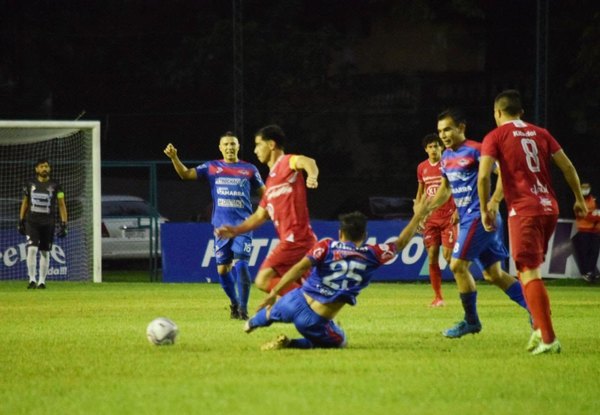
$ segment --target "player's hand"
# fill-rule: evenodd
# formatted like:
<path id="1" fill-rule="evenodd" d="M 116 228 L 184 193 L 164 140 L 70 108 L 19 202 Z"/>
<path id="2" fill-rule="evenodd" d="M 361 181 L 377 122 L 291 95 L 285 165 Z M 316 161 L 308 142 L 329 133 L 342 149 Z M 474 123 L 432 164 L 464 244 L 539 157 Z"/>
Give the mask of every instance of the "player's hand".
<path id="1" fill-rule="evenodd" d="M 215 236 L 220 237 L 218 238 L 228 239 L 233 237 L 236 236 L 236 232 L 234 231 L 234 227 L 226 225 L 218 228 L 214 231 Z"/>
<path id="2" fill-rule="evenodd" d="M 66 237 L 68 232 L 67 229 L 67 223 L 65 222 L 60 222 L 59 226 L 58 227 L 57 236 L 61 238 L 62 238 Z"/>
<path id="3" fill-rule="evenodd" d="M 584 217 L 587 215 L 588 211 L 587 207 L 585 203 L 579 203 L 577 200 L 574 205 L 574 211 L 576 216 L 579 217 Z"/>
<path id="4" fill-rule="evenodd" d="M 177 157 L 177 150 L 173 145 L 172 143 L 169 143 L 164 150 L 165 155 L 171 159 L 175 157 Z"/>
<path id="5" fill-rule="evenodd" d="M 276 302 L 277 296 L 277 295 L 272 292 L 262 300 L 262 301 L 258 306 L 256 311 L 258 311 L 265 307 L 269 308 Z"/>
<path id="6" fill-rule="evenodd" d="M 18 231 L 20 234 L 25 236 L 26 234 L 26 232 L 25 219 L 20 219 L 18 225 Z"/>
<path id="7" fill-rule="evenodd" d="M 487 210 L 481 209 L 481 216 L 482 224 L 486 232 L 492 232 L 496 230 L 496 213 Z"/>
<path id="8" fill-rule="evenodd" d="M 316 176 L 308 176 L 306 180 L 306 184 L 307 188 L 316 189 L 318 186 L 318 180 Z"/>

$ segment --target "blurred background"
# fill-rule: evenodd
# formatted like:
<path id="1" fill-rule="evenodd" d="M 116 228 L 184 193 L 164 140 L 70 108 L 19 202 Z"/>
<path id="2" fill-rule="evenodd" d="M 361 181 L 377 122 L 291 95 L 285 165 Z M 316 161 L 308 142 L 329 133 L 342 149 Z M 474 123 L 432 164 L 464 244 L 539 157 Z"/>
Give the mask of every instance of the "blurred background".
<path id="1" fill-rule="evenodd" d="M 308 194 L 312 218 L 333 219 L 341 212 L 357 209 L 377 218 L 368 199 L 377 196 L 411 199 L 417 191 L 416 165 L 427 157 L 420 144 L 423 136 L 436 130 L 436 115 L 447 106 L 459 105 L 468 115 L 467 137 L 478 141 L 495 126 L 492 114 L 493 97 L 504 88 L 520 89 L 526 110 L 525 119 L 549 128 L 578 168 L 581 178 L 600 187 L 599 151 L 600 45 L 600 5 L 597 1 L 503 0 L 109 0 L 103 1 L 3 0 L 0 16 L 0 119 L 100 120 L 102 125 L 103 194 L 130 194 L 149 198 L 149 165 L 155 166 L 158 210 L 172 220 L 208 220 L 211 199 L 206 183 L 181 183 L 161 150 L 172 141 L 189 167 L 203 160 L 219 158 L 218 139 L 227 130 L 236 132 L 242 144 L 241 157 L 258 165 L 253 152 L 254 131 L 268 123 L 280 123 L 289 137 L 285 152 L 306 154 L 316 159 L 321 171 L 320 188 Z M 563 217 L 572 218 L 572 194 L 559 176 L 556 181 Z"/>

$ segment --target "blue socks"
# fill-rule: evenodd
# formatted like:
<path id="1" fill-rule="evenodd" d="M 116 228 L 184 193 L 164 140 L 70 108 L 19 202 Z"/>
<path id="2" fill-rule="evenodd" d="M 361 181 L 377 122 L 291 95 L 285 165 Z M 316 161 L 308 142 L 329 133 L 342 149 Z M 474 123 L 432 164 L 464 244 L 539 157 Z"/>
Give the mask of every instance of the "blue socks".
<path id="1" fill-rule="evenodd" d="M 263 308 L 257 312 L 256 315 L 249 320 L 250 327 L 266 327 L 271 325 L 272 321 L 269 320 L 266 315 L 266 308 Z"/>
<path id="2" fill-rule="evenodd" d="M 237 278 L 237 287 L 238 291 L 240 308 L 244 310 L 247 310 L 251 284 L 251 279 L 247 261 L 243 260 L 239 260 L 235 263 L 234 268 Z"/>
<path id="3" fill-rule="evenodd" d="M 477 307 L 476 303 L 477 299 L 477 291 L 466 293 L 460 293 L 460 297 L 465 314 L 464 318 L 467 323 L 471 324 L 475 324 L 480 323 L 477 311 Z"/>
<path id="4" fill-rule="evenodd" d="M 529 311 L 524 296 L 522 287 L 519 281 L 515 281 L 505 292 L 511 300 L 515 302 L 528 311 Z"/>
<path id="5" fill-rule="evenodd" d="M 230 300 L 232 305 L 239 305 L 239 301 L 237 295 L 235 287 L 235 282 L 232 273 L 228 271 L 228 273 L 219 275 L 219 280 L 222 287 L 226 294 Z"/>

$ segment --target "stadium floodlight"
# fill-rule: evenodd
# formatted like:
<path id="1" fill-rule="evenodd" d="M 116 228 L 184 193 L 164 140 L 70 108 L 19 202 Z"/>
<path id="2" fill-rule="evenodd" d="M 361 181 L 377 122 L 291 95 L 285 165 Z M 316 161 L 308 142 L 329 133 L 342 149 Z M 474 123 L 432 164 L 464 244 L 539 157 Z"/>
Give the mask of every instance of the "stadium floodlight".
<path id="1" fill-rule="evenodd" d="M 100 121 L 43 121 L 0 121 L 0 280 L 28 279 L 26 263 L 26 248 L 25 239 L 17 230 L 20 203 L 23 197 L 23 187 L 26 181 L 35 175 L 33 166 L 38 159 L 47 158 L 52 166 L 51 178 L 61 184 L 64 190 L 68 213 L 68 236 L 63 239 L 56 238 L 51 253 L 50 269 L 48 275 L 48 280 L 84 280 L 102 282 L 101 251 L 101 190 Z"/>

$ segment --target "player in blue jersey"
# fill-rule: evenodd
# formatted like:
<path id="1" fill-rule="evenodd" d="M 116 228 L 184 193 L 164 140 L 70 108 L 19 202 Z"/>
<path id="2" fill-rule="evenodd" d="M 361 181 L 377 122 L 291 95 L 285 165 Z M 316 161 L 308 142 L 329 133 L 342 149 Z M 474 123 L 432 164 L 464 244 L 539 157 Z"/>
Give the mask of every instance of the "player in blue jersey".
<path id="1" fill-rule="evenodd" d="M 206 162 L 194 168 L 187 168 L 179 159 L 176 149 L 170 142 L 163 152 L 170 158 L 177 173 L 183 180 L 195 180 L 203 178 L 209 182 L 213 201 L 212 218 L 211 222 L 215 229 L 226 224 L 238 225 L 253 213 L 251 198 L 251 191 L 255 190 L 261 198 L 264 193 L 265 187 L 259 172 L 255 166 L 239 159 L 238 154 L 240 148 L 238 140 L 230 131 L 220 138 L 219 149 L 223 156 L 223 160 L 215 160 Z M 230 308 L 230 318 L 248 320 L 247 307 L 251 283 L 248 261 L 252 251 L 252 233 L 248 232 L 229 239 L 215 237 L 215 255 L 221 286 L 231 301 Z M 232 268 L 235 272 L 235 279 Z"/>
<path id="2" fill-rule="evenodd" d="M 422 213 L 429 213 L 445 203 L 452 194 L 460 217 L 458 237 L 454 246 L 450 266 L 456 280 L 464 312 L 464 319 L 455 326 L 443 331 L 443 335 L 450 338 L 457 338 L 467 334 L 480 332 L 482 327 L 477 311 L 477 290 L 475 281 L 469 270 L 470 265 L 474 261 L 482 268 L 484 279 L 499 287 L 514 301 L 527 310 L 521 285 L 518 280 L 504 271 L 500 263 L 508 258 L 508 253 L 504 245 L 500 231 L 502 227 L 501 217 L 497 213 L 499 204 L 504 196 L 500 179 L 487 206 L 497 219 L 495 232 L 486 232 L 482 224 L 480 214 L 480 203 L 477 191 L 477 178 L 482 144 L 465 138 L 466 120 L 460 109 L 449 109 L 438 115 L 438 133 L 446 148 L 442 156 L 442 182 L 435 197 L 424 204 Z"/>
<path id="3" fill-rule="evenodd" d="M 355 305 L 357 295 L 368 285 L 375 270 L 382 265 L 395 257 L 410 241 L 422 217 L 416 215 L 402 231 L 396 241 L 377 245 L 365 245 L 367 219 L 361 212 L 354 212 L 340 216 L 339 240 L 327 238 L 316 243 L 306 256 L 293 266 L 273 288 L 260 305 L 260 311 L 252 318 L 245 323 L 244 329 L 248 334 L 257 328 L 269 326 L 274 322 L 293 323 L 303 338 L 290 339 L 283 335 L 261 346 L 263 350 L 286 348 L 343 348 L 347 342 L 345 332 L 332 321 L 336 315 L 346 304 Z M 288 293 L 275 302 L 280 293 L 289 285 L 300 280 L 312 266 L 312 271 L 302 286 Z"/>

